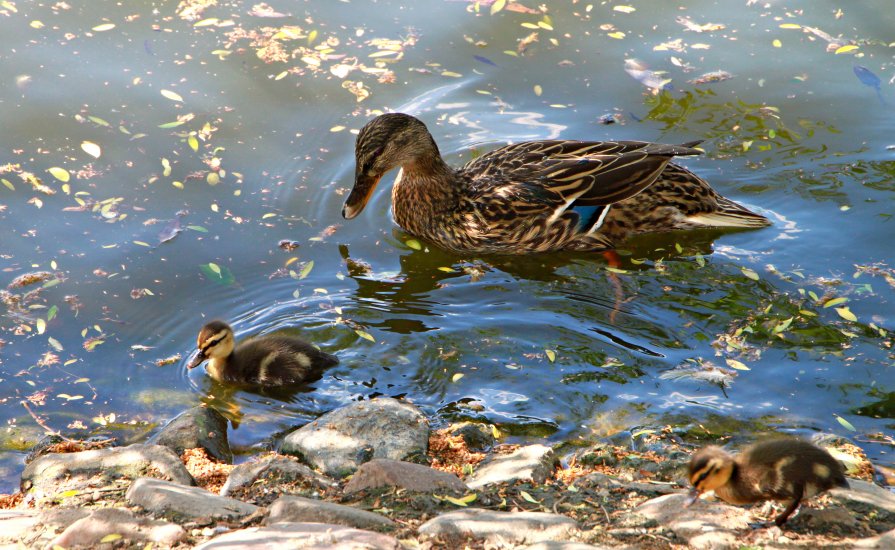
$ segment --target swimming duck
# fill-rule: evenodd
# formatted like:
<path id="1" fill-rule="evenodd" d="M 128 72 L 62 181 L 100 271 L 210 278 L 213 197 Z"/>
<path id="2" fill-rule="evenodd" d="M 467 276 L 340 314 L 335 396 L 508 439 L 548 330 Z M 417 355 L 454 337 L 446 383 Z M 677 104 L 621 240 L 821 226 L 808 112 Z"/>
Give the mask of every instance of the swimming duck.
<path id="1" fill-rule="evenodd" d="M 797 508 L 801 501 L 835 487 L 849 487 L 841 464 L 825 450 L 803 440 L 792 438 L 783 438 L 760 442 L 743 450 L 740 454 L 733 456 L 716 446 L 707 446 L 694 454 L 689 465 L 689 479 L 693 487 L 692 494 L 694 502 L 702 492 L 713 490 L 720 499 L 731 504 L 747 504 L 770 500 L 789 501 L 788 505 L 775 520 L 776 526 L 782 526 Z"/>
<path id="2" fill-rule="evenodd" d="M 232 328 L 225 321 L 215 320 L 206 324 L 200 331 L 197 341 L 198 353 L 188 365 L 189 370 L 208 360 L 207 371 L 210 377 L 220 382 L 269 386 L 278 386 L 298 384 L 313 378 L 323 370 L 338 363 L 337 357 L 321 351 L 310 344 L 294 337 L 270 335 L 249 339 L 236 346 Z"/>
<path id="3" fill-rule="evenodd" d="M 357 137 L 355 182 L 341 212 L 347 220 L 360 214 L 382 176 L 395 167 L 401 168 L 392 189 L 394 220 L 406 231 L 454 252 L 518 254 L 563 250 L 596 251 L 613 249 L 628 236 L 640 233 L 704 227 L 757 228 L 771 225 L 768 219 L 716 193 L 703 178 L 669 161 L 676 156 L 702 154 L 697 142 L 669 145 L 635 141 L 586 142 L 566 140 L 531 141 L 500 147 L 455 170 L 444 162 L 435 142 L 424 123 L 408 114 L 390 113 L 376 117 L 362 128 Z"/>

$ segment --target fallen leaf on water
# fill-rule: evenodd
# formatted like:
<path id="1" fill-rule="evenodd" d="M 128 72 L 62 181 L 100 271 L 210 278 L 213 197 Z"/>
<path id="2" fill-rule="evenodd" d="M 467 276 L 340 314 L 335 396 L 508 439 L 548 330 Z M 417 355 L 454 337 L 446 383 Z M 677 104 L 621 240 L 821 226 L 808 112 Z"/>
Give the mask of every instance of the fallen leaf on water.
<path id="1" fill-rule="evenodd" d="M 734 369 L 739 370 L 747 371 L 751 369 L 743 363 L 737 360 L 728 358 L 726 361 L 727 365 Z"/>
<path id="2" fill-rule="evenodd" d="M 70 179 L 70 175 L 68 171 L 63 168 L 59 167 L 52 167 L 46 170 L 57 179 L 63 182 L 68 182 Z"/>
<path id="3" fill-rule="evenodd" d="M 555 362 L 556 356 L 556 355 L 555 351 L 550 349 L 546 349 L 545 352 L 548 359 L 551 363 Z"/>
<path id="4" fill-rule="evenodd" d="M 836 312 L 840 315 L 839 316 L 848 321 L 856 322 L 857 318 L 855 314 L 851 312 L 848 306 L 836 308 Z"/>
<path id="5" fill-rule="evenodd" d="M 170 100 L 182 103 L 183 99 L 181 95 L 173 91 L 165 89 L 162 89 L 160 92 L 162 96 Z"/>
<path id="6" fill-rule="evenodd" d="M 95 143 L 88 141 L 84 141 L 81 145 L 82 150 L 95 158 L 99 158 L 101 155 L 101 149 L 99 145 Z"/>
<path id="7" fill-rule="evenodd" d="M 365 339 L 375 343 L 375 338 L 371 335 L 365 331 L 359 329 L 355 330 L 355 331 L 358 336 Z"/>

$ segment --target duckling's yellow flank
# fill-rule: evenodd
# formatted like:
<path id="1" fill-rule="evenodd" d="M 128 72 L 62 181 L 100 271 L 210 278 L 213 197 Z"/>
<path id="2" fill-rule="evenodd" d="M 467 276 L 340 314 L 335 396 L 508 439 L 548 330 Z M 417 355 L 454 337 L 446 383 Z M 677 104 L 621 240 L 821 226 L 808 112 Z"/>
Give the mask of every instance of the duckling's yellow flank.
<path id="1" fill-rule="evenodd" d="M 756 228 L 771 225 L 767 218 L 719 195 L 707 182 L 688 170 L 670 162 L 674 156 L 702 154 L 694 142 L 676 146 L 636 141 L 594 142 L 559 140 L 523 142 L 496 149 L 455 170 L 445 163 L 431 134 L 422 122 L 407 114 L 391 113 L 374 118 L 359 132 L 356 143 L 356 166 L 354 186 L 342 209 L 345 219 L 355 218 L 363 209 L 383 175 L 394 168 L 401 168 L 392 190 L 392 203 L 395 220 L 404 230 L 455 252 L 518 254 L 564 250 L 600 251 L 614 248 L 625 238 L 639 233 L 703 227 Z"/>
<path id="2" fill-rule="evenodd" d="M 338 363 L 338 359 L 334 356 L 319 350 L 310 344 L 294 337 L 269 335 L 247 340 L 236 346 L 232 328 L 223 321 L 215 320 L 206 324 L 200 332 L 197 340 L 198 354 L 187 366 L 191 369 L 208 360 L 206 370 L 211 378 L 221 382 L 269 386 L 282 386 L 300 384 L 318 376 L 321 371 Z"/>
<path id="3" fill-rule="evenodd" d="M 689 466 L 689 479 L 693 487 L 693 498 L 704 492 L 713 490 L 717 497 L 730 504 L 746 504 L 770 500 L 788 501 L 787 507 L 775 520 L 775 525 L 782 526 L 797 508 L 801 501 L 835 487 L 849 487 L 841 464 L 826 451 L 808 442 L 794 438 L 780 438 L 758 443 L 743 450 L 740 454 L 733 456 L 716 446 L 708 446 L 694 453 Z"/>

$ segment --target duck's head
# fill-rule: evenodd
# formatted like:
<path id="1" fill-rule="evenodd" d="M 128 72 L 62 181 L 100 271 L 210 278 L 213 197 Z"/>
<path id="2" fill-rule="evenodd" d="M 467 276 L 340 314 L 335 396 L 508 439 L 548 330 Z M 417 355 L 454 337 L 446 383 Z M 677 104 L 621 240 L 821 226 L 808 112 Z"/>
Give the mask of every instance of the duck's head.
<path id="1" fill-rule="evenodd" d="M 202 328 L 198 336 L 197 341 L 198 352 L 195 358 L 188 364 L 187 368 L 191 369 L 196 367 L 206 360 L 211 359 L 223 359 L 229 356 L 233 352 L 235 344 L 233 330 L 226 322 L 216 320 L 208 323 Z"/>
<path id="2" fill-rule="evenodd" d="M 355 147 L 356 165 L 354 186 L 343 206 L 342 212 L 344 219 L 352 219 L 361 212 L 369 200 L 376 186 L 383 175 L 395 167 L 409 165 L 421 160 L 435 157 L 440 158 L 437 146 L 427 128 L 421 121 L 412 116 L 400 113 L 388 113 L 377 117 L 365 125 L 358 134 Z"/>
<path id="3" fill-rule="evenodd" d="M 730 479 L 733 473 L 734 465 L 733 457 L 718 446 L 708 446 L 693 454 L 689 466 L 689 481 L 693 487 L 691 491 L 692 503 L 703 493 L 725 485 Z"/>

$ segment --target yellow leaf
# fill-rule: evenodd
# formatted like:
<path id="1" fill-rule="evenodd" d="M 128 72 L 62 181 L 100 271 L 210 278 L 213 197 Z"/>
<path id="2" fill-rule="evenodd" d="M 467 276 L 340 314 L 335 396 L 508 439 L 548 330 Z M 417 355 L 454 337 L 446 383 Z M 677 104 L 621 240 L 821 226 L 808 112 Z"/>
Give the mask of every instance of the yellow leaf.
<path id="1" fill-rule="evenodd" d="M 751 269 L 743 267 L 744 268 L 741 268 L 742 273 L 748 278 L 757 281 L 759 280 L 759 276 L 756 272 Z"/>
<path id="2" fill-rule="evenodd" d="M 149 247 L 152 246 L 143 241 L 139 241 L 135 240 L 133 243 L 142 246 Z"/>
<path id="3" fill-rule="evenodd" d="M 611 38 L 618 39 L 622 39 L 626 37 L 625 33 L 620 31 L 610 33 L 607 35 Z"/>
<path id="4" fill-rule="evenodd" d="M 554 350 L 546 349 L 545 352 L 548 359 L 551 363 L 555 362 L 556 356 L 556 354 Z"/>
<path id="5" fill-rule="evenodd" d="M 59 167 L 50 167 L 47 171 L 57 179 L 63 182 L 68 182 L 70 178 L 69 172 L 63 168 Z"/>
<path id="6" fill-rule="evenodd" d="M 840 317 L 848 321 L 855 322 L 858 320 L 854 313 L 851 312 L 848 306 L 843 306 L 845 307 L 835 308 Z"/>
<path id="7" fill-rule="evenodd" d="M 88 141 L 84 141 L 81 145 L 82 150 L 95 158 L 99 158 L 101 155 L 101 149 L 99 145 L 95 143 Z"/>
<path id="8" fill-rule="evenodd" d="M 41 318 L 37 319 L 36 324 L 38 334 L 42 334 L 45 332 L 46 328 L 46 322 L 44 319 Z"/>
<path id="9" fill-rule="evenodd" d="M 542 95 L 543 91 L 542 87 L 539 85 L 534 85 L 533 90 L 536 96 L 540 97 Z"/>
<path id="10" fill-rule="evenodd" d="M 110 30 L 114 28 L 115 28 L 115 24 L 109 23 L 105 23 L 107 24 L 101 24 L 96 26 L 92 28 L 93 31 L 98 32 L 102 32 Z"/>
<path id="11" fill-rule="evenodd" d="M 220 176 L 215 172 L 211 172 L 207 175 L 206 180 L 209 185 L 213 186 L 217 185 L 220 181 Z"/>
<path id="12" fill-rule="evenodd" d="M 452 377 L 452 382 L 456 382 L 463 378 L 466 375 L 463 373 L 455 373 Z"/>
<path id="13" fill-rule="evenodd" d="M 346 127 L 342 125 L 338 125 L 330 128 L 330 131 L 333 132 L 339 132 L 345 130 Z"/>
<path id="14" fill-rule="evenodd" d="M 782 42 L 778 39 L 776 39 L 772 41 L 772 43 L 773 47 L 777 48 L 781 48 L 782 46 Z"/>
<path id="15" fill-rule="evenodd" d="M 314 261 L 310 259 L 303 267 L 299 274 L 299 279 L 303 279 L 307 277 L 310 273 L 314 266 Z"/>
<path id="16" fill-rule="evenodd" d="M 779 25 L 779 28 L 784 29 L 799 29 L 803 28 L 800 25 L 792 23 L 786 23 Z"/>
<path id="17" fill-rule="evenodd" d="M 445 500 L 456 506 L 463 507 L 467 507 L 467 503 L 460 499 L 447 495 L 443 497 L 443 500 Z"/>
<path id="18" fill-rule="evenodd" d="M 215 263 L 212 262 L 208 264 L 209 269 L 219 276 L 221 275 L 221 268 Z"/>
<path id="19" fill-rule="evenodd" d="M 163 88 L 160 92 L 162 96 L 170 100 L 178 102 L 182 102 L 183 100 L 182 96 L 175 92 Z"/>
<path id="20" fill-rule="evenodd" d="M 490 10 L 490 14 L 493 15 L 505 8 L 506 0 L 496 0 L 491 6 Z"/>
<path id="21" fill-rule="evenodd" d="M 834 51 L 834 54 L 839 54 L 848 53 L 859 49 L 858 46 L 854 45 L 846 45 L 841 47 Z"/>
<path id="22" fill-rule="evenodd" d="M 520 491 L 520 496 L 525 500 L 531 503 L 537 504 L 541 503 L 533 497 L 527 492 L 523 490 L 524 491 Z"/>
<path id="23" fill-rule="evenodd" d="M 197 153 L 199 146 L 198 140 L 195 135 L 190 135 L 188 138 L 188 144 L 193 151 Z"/>
<path id="24" fill-rule="evenodd" d="M 423 249 L 421 244 L 418 240 L 414 239 L 409 239 L 405 241 L 405 243 L 408 247 L 414 250 L 419 250 Z"/>
<path id="25" fill-rule="evenodd" d="M 741 362 L 737 360 L 731 359 L 726 359 L 727 365 L 737 370 L 742 370 L 746 371 L 750 370 L 748 366 Z"/>
<path id="26" fill-rule="evenodd" d="M 461 73 L 457 73 L 452 71 L 445 71 L 441 73 L 441 76 L 457 78 L 462 77 Z"/>
<path id="27" fill-rule="evenodd" d="M 635 11 L 637 9 L 631 6 L 623 5 L 618 5 L 613 7 L 613 10 L 616 11 L 624 13 L 631 13 Z"/>
<path id="28" fill-rule="evenodd" d="M 827 308 L 842 304 L 848 301 L 848 299 L 844 297 L 840 297 L 831 299 L 824 303 L 823 308 Z"/>
<path id="29" fill-rule="evenodd" d="M 122 534 L 112 533 L 103 537 L 100 541 L 101 545 L 102 544 L 113 542 L 123 538 Z"/>
<path id="30" fill-rule="evenodd" d="M 842 426 L 851 431 L 856 431 L 855 427 L 848 421 L 845 419 L 839 416 L 834 414 L 834 415 L 836 419 Z"/>
<path id="31" fill-rule="evenodd" d="M 375 343 L 375 338 L 371 335 L 363 330 L 357 329 L 355 331 L 358 336 L 365 339 Z"/>

